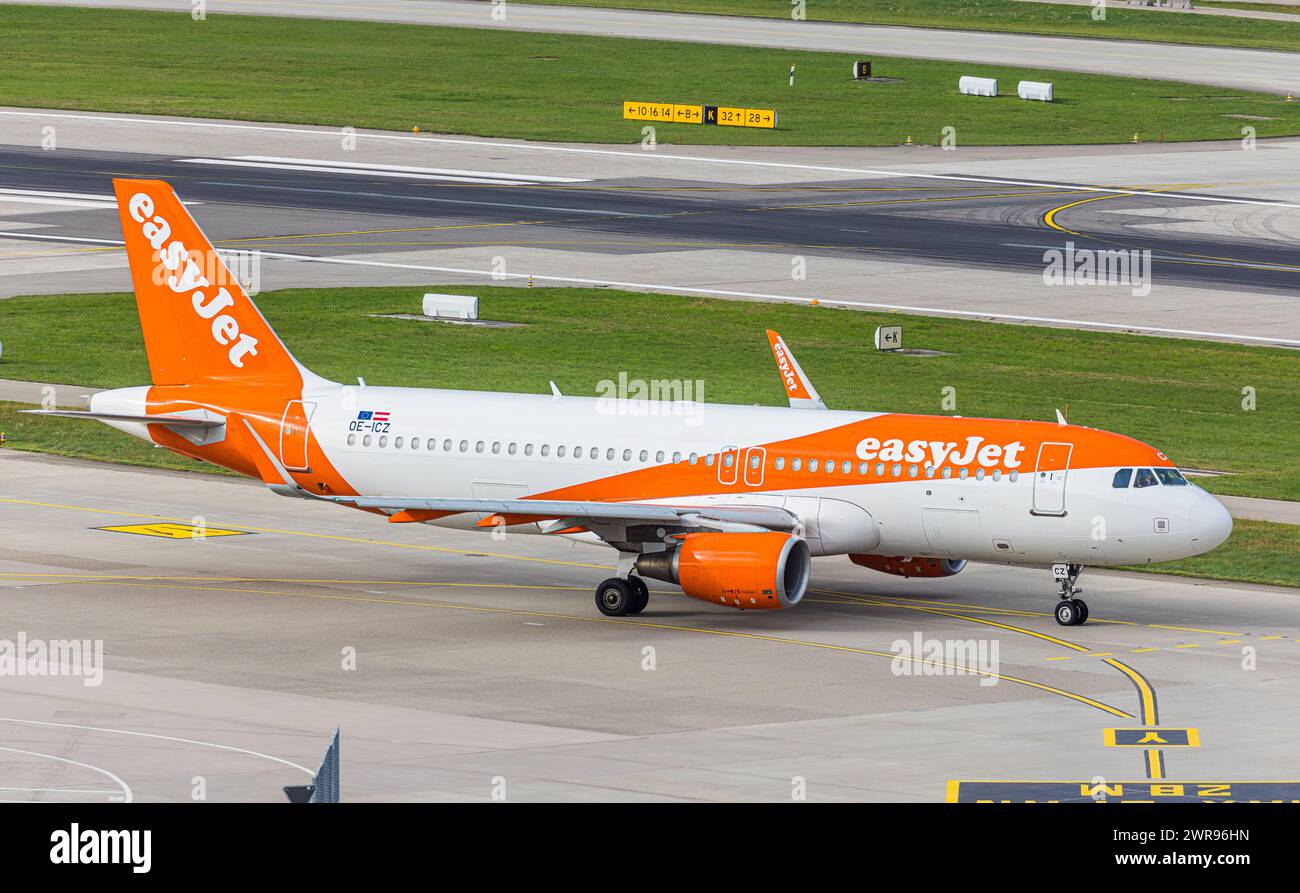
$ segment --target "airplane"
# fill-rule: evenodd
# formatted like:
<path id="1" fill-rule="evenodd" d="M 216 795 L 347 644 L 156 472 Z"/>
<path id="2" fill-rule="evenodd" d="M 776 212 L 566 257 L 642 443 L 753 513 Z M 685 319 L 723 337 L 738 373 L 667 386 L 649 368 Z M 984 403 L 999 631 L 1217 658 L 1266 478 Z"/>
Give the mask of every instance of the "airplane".
<path id="1" fill-rule="evenodd" d="M 793 608 L 808 591 L 813 556 L 845 555 L 862 567 L 903 577 L 935 578 L 956 575 L 972 560 L 1052 569 L 1057 582 L 1056 621 L 1069 627 L 1090 616 L 1076 584 L 1085 564 L 1146 564 L 1202 554 L 1225 542 L 1233 525 L 1221 502 L 1185 478 L 1166 454 L 1133 438 L 1058 420 L 1045 422 L 828 409 L 779 335 L 768 336 L 791 406 L 746 406 L 667 400 L 537 394 L 349 385 L 320 378 L 296 360 L 234 277 L 167 182 L 116 178 L 114 184 L 152 383 L 93 394 L 88 411 L 33 410 L 39 414 L 93 418 L 160 446 L 261 480 L 272 493 L 351 507 L 403 523 L 557 536 L 615 548 L 618 570 L 594 590 L 598 611 L 616 617 L 639 614 L 649 605 L 646 577 L 679 585 L 686 596 L 741 610 Z"/>

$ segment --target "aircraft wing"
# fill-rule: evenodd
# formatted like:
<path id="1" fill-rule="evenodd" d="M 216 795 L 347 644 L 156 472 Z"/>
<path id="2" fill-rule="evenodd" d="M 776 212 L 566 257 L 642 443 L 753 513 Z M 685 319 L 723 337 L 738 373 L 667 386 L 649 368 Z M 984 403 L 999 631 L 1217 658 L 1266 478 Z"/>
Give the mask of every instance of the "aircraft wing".
<path id="1" fill-rule="evenodd" d="M 790 403 L 791 408 L 826 410 L 827 406 L 821 399 L 816 390 L 779 334 L 772 330 L 766 330 L 770 345 Z"/>
<path id="2" fill-rule="evenodd" d="M 710 523 L 789 531 L 798 524 L 795 516 L 781 508 L 766 506 L 684 505 L 531 499 L 424 498 L 340 496 L 331 500 L 348 505 L 397 512 L 389 519 L 396 522 L 421 521 L 463 513 L 483 513 L 489 516 L 478 523 L 482 526 L 550 520 L 566 522 L 557 531 L 570 527 L 604 523 L 621 525 L 658 524 L 673 526 L 706 526 Z"/>

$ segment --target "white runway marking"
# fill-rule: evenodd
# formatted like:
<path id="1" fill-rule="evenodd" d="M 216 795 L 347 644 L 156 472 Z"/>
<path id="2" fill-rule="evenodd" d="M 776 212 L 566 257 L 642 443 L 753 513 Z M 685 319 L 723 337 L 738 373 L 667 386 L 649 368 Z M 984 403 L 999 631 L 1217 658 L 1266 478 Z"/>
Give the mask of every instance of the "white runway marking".
<path id="1" fill-rule="evenodd" d="M 258 757 L 296 769 L 314 777 L 314 771 L 291 761 L 249 749 L 198 740 L 152 733 L 77 724 L 6 717 L 0 717 L 0 722 L 7 722 L 32 725 L 67 728 L 80 730 L 149 738 L 179 743 L 190 744 Z M 126 788 L 130 802 L 129 788 Z M 115 776 L 111 776 L 120 783 Z"/>
<path id="2" fill-rule="evenodd" d="M 107 777 L 120 787 L 123 792 L 121 802 L 132 802 L 133 793 L 129 785 L 113 773 L 105 769 L 85 763 L 54 755 L 8 747 L 0 746 L 0 750 L 15 753 L 44 758 L 72 765 L 99 773 Z M 111 796 L 110 799 L 117 801 L 118 796 Z M 29 801 L 8 801 L 12 802 L 31 802 Z"/>
<path id="3" fill-rule="evenodd" d="M 291 260 L 463 274 L 489 277 L 575 283 L 666 292 L 675 292 L 780 301 L 809 304 L 816 299 L 819 304 L 860 309 L 865 308 L 1019 322 L 1033 322 L 1074 327 L 1223 339 L 1237 341 L 1300 346 L 1300 340 L 1209 331 L 1167 328 L 1124 323 L 1115 323 L 981 311 L 973 311 L 905 305 L 849 301 L 788 295 L 670 285 L 530 274 L 503 273 L 496 271 L 298 255 L 261 251 L 261 256 Z"/>
<path id="4" fill-rule="evenodd" d="M 61 206 L 73 208 L 104 209 L 116 209 L 115 196 L 65 192 L 0 188 L 0 202 Z"/>
<path id="5" fill-rule="evenodd" d="M 179 162 L 203 165 L 252 168 L 280 171 L 299 171 L 333 173 L 341 173 L 379 177 L 410 179 L 480 185 L 522 185 L 518 181 L 457 176 L 408 173 L 375 169 L 340 169 L 329 166 L 316 164 L 276 164 L 228 159 L 189 158 L 176 160 Z"/>
<path id="6" fill-rule="evenodd" d="M 376 170 L 442 175 L 470 178 L 488 178 L 525 183 L 582 183 L 591 181 L 585 179 L 526 174 L 505 173 L 470 170 L 430 168 L 403 165 L 336 161 L 252 155 L 234 157 L 239 160 L 254 162 L 265 162 L 277 165 L 288 164 L 302 164 L 344 169 L 353 169 L 364 172 Z M 186 159 L 192 161 L 197 159 Z"/>
<path id="7" fill-rule="evenodd" d="M 672 161 L 816 171 L 874 176 L 885 176 L 1054 189 L 1068 189 L 1095 193 L 1153 197 L 1222 204 L 1258 205 L 1281 208 L 1300 209 L 1300 204 L 1256 199 L 1150 191 L 1079 184 L 906 171 L 814 165 L 798 163 L 705 157 L 650 152 L 539 145 L 441 137 L 426 137 L 400 134 L 360 133 L 358 138 L 409 141 L 519 150 L 607 156 L 654 161 Z M 145 125 L 244 130 L 311 136 L 323 136 L 336 141 L 339 135 L 337 130 L 317 130 L 271 125 L 237 124 L 200 121 L 179 121 L 97 115 L 57 114 L 35 111 L 0 111 L 0 116 L 42 117 Z"/>

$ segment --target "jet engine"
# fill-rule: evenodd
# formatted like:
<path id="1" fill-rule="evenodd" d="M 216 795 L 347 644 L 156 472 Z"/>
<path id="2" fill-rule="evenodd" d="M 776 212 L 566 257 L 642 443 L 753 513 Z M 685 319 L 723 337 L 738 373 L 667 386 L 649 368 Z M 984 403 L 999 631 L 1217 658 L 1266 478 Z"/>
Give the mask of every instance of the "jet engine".
<path id="1" fill-rule="evenodd" d="M 966 560 L 962 560 L 858 554 L 850 554 L 850 558 L 853 563 L 884 573 L 906 577 L 947 577 L 959 573 L 966 565 Z"/>
<path id="2" fill-rule="evenodd" d="M 680 585 L 689 597 L 741 609 L 778 609 L 792 607 L 801 600 L 807 588 L 811 567 L 810 551 L 806 542 L 790 534 L 778 532 L 688 533 L 671 551 L 641 554 L 635 567 L 641 575 Z"/>

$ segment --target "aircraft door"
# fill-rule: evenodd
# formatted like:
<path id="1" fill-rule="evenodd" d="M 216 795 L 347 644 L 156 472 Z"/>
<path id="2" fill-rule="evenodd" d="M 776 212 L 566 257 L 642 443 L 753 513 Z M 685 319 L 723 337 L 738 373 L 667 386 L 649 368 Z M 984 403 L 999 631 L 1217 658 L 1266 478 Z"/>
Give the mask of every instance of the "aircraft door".
<path id="1" fill-rule="evenodd" d="M 1032 514 L 1038 515 L 1061 516 L 1066 515 L 1065 498 L 1066 481 L 1073 445 L 1068 443 L 1049 443 L 1041 444 L 1037 459 L 1034 481 Z"/>
<path id="2" fill-rule="evenodd" d="M 292 400 L 286 407 L 280 426 L 279 451 L 280 460 L 287 470 L 303 472 L 311 471 L 308 464 L 308 442 L 310 435 L 310 420 L 316 408 L 316 402 L 306 403 L 300 400 Z"/>

